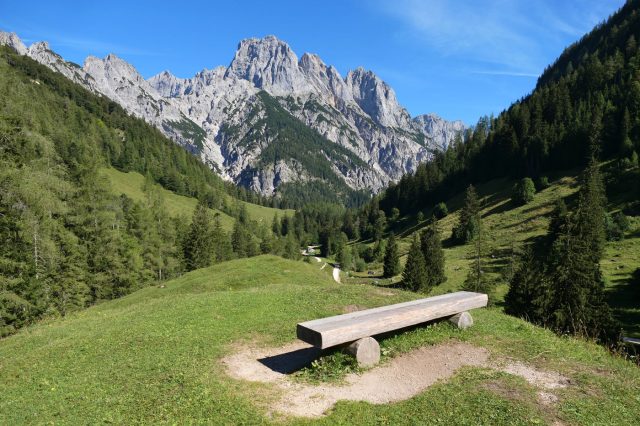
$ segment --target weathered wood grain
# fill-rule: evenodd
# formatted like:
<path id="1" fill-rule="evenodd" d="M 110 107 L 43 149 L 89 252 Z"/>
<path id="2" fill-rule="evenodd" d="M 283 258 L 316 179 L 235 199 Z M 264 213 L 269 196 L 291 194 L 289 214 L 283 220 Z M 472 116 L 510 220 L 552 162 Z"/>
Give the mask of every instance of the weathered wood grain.
<path id="1" fill-rule="evenodd" d="M 440 318 L 450 317 L 461 312 L 486 306 L 488 299 L 486 294 L 467 292 L 457 292 L 443 295 L 341 315 L 304 322 L 297 325 L 297 337 L 301 340 L 323 349 L 358 340 L 362 338 L 392 331 Z"/>

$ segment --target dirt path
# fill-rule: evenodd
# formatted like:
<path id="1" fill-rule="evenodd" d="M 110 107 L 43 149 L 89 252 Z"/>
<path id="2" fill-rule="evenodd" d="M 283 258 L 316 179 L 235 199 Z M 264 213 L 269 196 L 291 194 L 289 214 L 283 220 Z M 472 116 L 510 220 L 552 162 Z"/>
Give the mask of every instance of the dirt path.
<path id="1" fill-rule="evenodd" d="M 287 375 L 308 364 L 317 357 L 318 351 L 306 344 L 298 342 L 281 348 L 271 349 L 257 349 L 245 348 L 222 360 L 229 374 L 237 379 L 274 384 L 280 389 L 281 397 L 271 408 L 272 412 L 304 417 L 320 417 L 339 400 L 363 401 L 379 404 L 405 400 L 421 392 L 438 381 L 447 379 L 463 366 L 478 366 L 491 368 L 522 377 L 540 390 L 538 396 L 542 403 L 553 403 L 557 399 L 550 390 L 567 386 L 568 380 L 556 373 L 541 371 L 517 362 L 490 362 L 488 350 L 465 343 L 449 343 L 441 345 L 424 347 L 394 358 L 387 363 L 360 374 L 348 374 L 345 385 L 312 385 L 293 382 Z"/>
<path id="2" fill-rule="evenodd" d="M 332 272 L 333 278 L 337 283 L 341 283 L 340 276 L 340 269 L 334 267 Z"/>
<path id="3" fill-rule="evenodd" d="M 321 260 L 319 257 L 314 256 L 314 258 L 318 263 L 322 261 Z"/>

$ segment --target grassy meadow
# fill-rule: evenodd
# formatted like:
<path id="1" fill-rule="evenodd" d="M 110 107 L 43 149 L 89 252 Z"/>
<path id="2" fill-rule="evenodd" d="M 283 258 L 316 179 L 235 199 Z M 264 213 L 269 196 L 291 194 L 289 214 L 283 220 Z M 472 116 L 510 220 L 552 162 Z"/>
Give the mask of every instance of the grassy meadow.
<path id="1" fill-rule="evenodd" d="M 132 172 L 124 173 L 112 168 L 102 168 L 101 173 L 108 178 L 112 186 L 114 192 L 118 194 L 124 194 L 136 201 L 142 201 L 145 197 L 143 190 L 144 180 L 144 176 L 136 172 Z M 162 195 L 168 213 L 173 217 L 186 217 L 189 221 L 198 202 L 195 198 L 179 195 L 163 188 L 158 185 L 158 188 Z M 294 210 L 281 210 L 240 201 L 245 206 L 250 217 L 257 222 L 270 224 L 276 214 L 281 218 L 284 214 L 293 215 Z M 213 213 L 219 216 L 222 225 L 225 230 L 230 231 L 233 227 L 234 219 L 226 213 L 216 209 L 212 209 Z M 232 198 L 226 194 L 225 196 L 230 204 L 232 202 Z"/>
<path id="2" fill-rule="evenodd" d="M 571 379 L 571 386 L 558 390 L 559 402 L 552 407 L 539 404 L 535 389 L 521 378 L 485 368 L 464 367 L 450 381 L 438 383 L 415 397 L 395 404 L 373 405 L 362 402 L 341 402 L 325 417 L 310 420 L 266 415 L 270 405 L 279 395 L 270 385 L 232 380 L 219 360 L 244 345 L 280 345 L 295 340 L 295 324 L 300 321 L 342 313 L 347 305 L 370 307 L 421 297 L 413 293 L 371 286 L 336 284 L 317 264 L 285 260 L 271 255 L 228 262 L 187 274 L 160 287 L 149 287 L 115 301 L 107 302 L 63 318 L 40 322 L 0 341 L 0 424 L 157 423 L 260 424 L 280 423 L 295 424 L 347 424 L 357 419 L 360 424 L 550 424 L 558 420 L 570 424 L 632 424 L 640 408 L 640 398 L 637 393 L 640 370 L 632 364 L 587 341 L 562 337 L 502 313 L 498 307 L 474 311 L 476 326 L 461 332 L 445 321 L 381 340 L 385 359 L 420 346 L 460 340 L 489 349 L 493 356 L 518 360 L 540 368 L 560 372 Z"/>
<path id="3" fill-rule="evenodd" d="M 537 193 L 533 201 L 523 206 L 514 205 L 510 198 L 514 182 L 504 179 L 492 181 L 477 187 L 482 206 L 482 216 L 484 231 L 485 270 L 499 281 L 494 297 L 499 306 L 508 288 L 500 272 L 511 261 L 512 253 L 517 253 L 524 242 L 547 232 L 549 217 L 558 198 L 570 199 L 578 190 L 577 178 L 569 174 L 552 182 L 551 186 Z M 622 241 L 607 242 L 605 257 L 601 264 L 607 287 L 610 302 L 616 316 L 621 321 L 625 335 L 640 337 L 640 288 L 631 284 L 631 275 L 640 265 L 640 219 L 630 217 L 631 227 Z M 430 296 L 455 291 L 462 285 L 470 266 L 474 248 L 472 244 L 454 246 L 449 239 L 458 219 L 457 210 L 463 205 L 464 193 L 446 201 L 450 214 L 437 222 L 442 236 L 446 260 L 445 269 L 447 281 L 431 291 Z M 396 228 L 403 264 L 415 232 L 422 230 L 426 223 L 417 224 L 414 217 L 409 217 L 400 222 Z M 372 266 L 374 275 L 370 276 L 365 273 L 353 274 L 352 283 L 367 283 L 392 284 L 387 280 L 381 279 L 382 264 Z M 402 277 L 396 277 L 392 282 L 398 282 Z"/>

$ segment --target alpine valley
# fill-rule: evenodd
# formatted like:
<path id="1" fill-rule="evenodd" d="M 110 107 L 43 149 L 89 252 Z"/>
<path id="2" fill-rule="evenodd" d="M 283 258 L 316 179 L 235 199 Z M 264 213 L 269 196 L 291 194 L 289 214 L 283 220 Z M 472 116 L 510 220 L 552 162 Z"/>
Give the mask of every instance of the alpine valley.
<path id="1" fill-rule="evenodd" d="M 273 36 L 241 40 L 229 66 L 202 70 L 191 78 L 178 78 L 167 70 L 146 80 L 131 64 L 112 54 L 100 59 L 89 55 L 82 66 L 67 61 L 53 51 L 47 42 L 37 42 L 27 48 L 15 33 L 0 32 L 0 42 L 62 74 L 73 81 L 120 104 L 126 111 L 150 123 L 175 142 L 197 155 L 223 178 L 262 194 L 314 201 L 325 200 L 347 202 L 376 193 L 405 174 L 414 172 L 418 164 L 431 158 L 434 152 L 445 149 L 466 129 L 461 121 L 449 122 L 432 113 L 413 117 L 399 103 L 392 88 L 371 71 L 359 67 L 342 77 L 334 67 L 325 64 L 318 55 L 306 53 L 299 58 L 286 43 Z"/>

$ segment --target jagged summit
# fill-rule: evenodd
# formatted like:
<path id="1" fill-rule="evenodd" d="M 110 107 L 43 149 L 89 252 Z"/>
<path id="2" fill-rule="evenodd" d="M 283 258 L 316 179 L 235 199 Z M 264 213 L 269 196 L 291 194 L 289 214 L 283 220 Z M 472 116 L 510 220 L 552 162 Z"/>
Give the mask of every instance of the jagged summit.
<path id="1" fill-rule="evenodd" d="M 4 32 L 0 31 L 0 45 L 5 45 L 10 47 L 17 51 L 19 54 L 24 55 L 28 52 L 26 47 L 16 33 Z"/>
<path id="2" fill-rule="evenodd" d="M 0 32 L 0 43 L 32 58 L 91 90 L 111 98 L 131 113 L 144 119 L 200 157 L 223 177 L 265 194 L 271 194 L 283 183 L 325 181 L 327 173 L 334 173 L 348 188 L 378 191 L 408 172 L 413 172 L 418 163 L 429 158 L 435 150 L 444 149 L 465 126 L 460 122 L 449 122 L 430 114 L 413 118 L 398 101 L 392 88 L 372 71 L 359 67 L 342 77 L 334 66 L 326 64 L 318 54 L 306 53 L 298 57 L 288 44 L 272 35 L 261 38 L 248 38 L 241 41 L 229 65 L 202 70 L 190 78 L 180 78 L 166 70 L 145 80 L 131 64 L 113 54 L 100 58 L 88 56 L 82 67 L 66 61 L 54 52 L 46 42 L 33 43 L 28 49 L 16 34 Z M 311 130 L 306 138 L 320 138 L 342 150 L 330 154 L 328 146 L 313 148 L 323 153 L 319 158 L 310 152 L 308 156 L 327 163 L 323 172 L 289 156 L 280 157 L 276 164 L 270 164 L 262 154 L 270 145 L 279 143 L 280 129 L 267 126 L 295 126 L 298 120 Z M 266 92 L 279 106 L 269 105 L 262 91 Z M 278 121 L 267 115 L 277 113 Z"/>
<path id="3" fill-rule="evenodd" d="M 278 96 L 285 96 L 291 92 L 296 93 L 303 92 L 308 88 L 303 74 L 298 66 L 298 58 L 288 45 L 274 36 L 267 36 L 261 39 L 252 38 L 241 41 L 232 61 L 227 70 L 227 76 L 233 75 L 251 82 L 258 88 L 268 90 Z"/>

